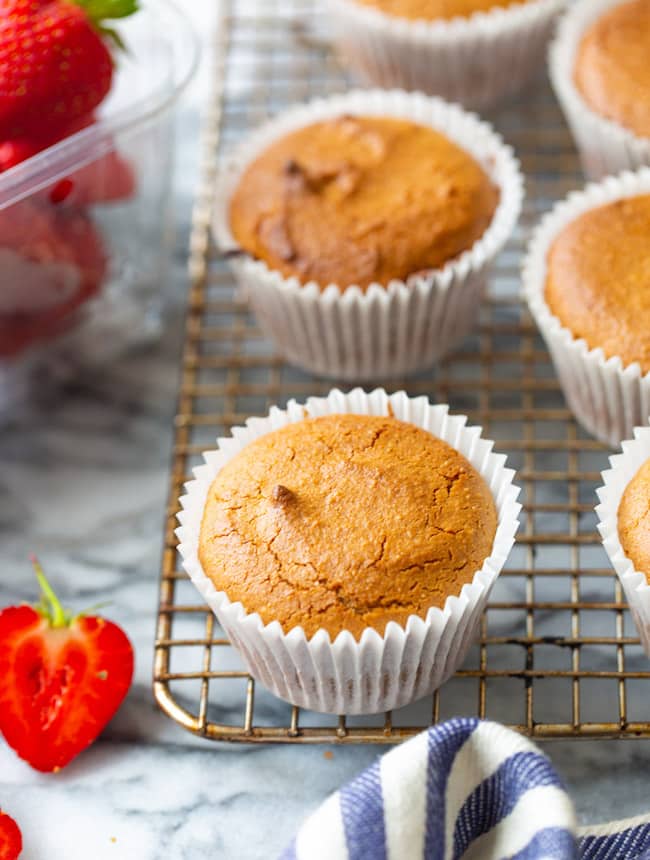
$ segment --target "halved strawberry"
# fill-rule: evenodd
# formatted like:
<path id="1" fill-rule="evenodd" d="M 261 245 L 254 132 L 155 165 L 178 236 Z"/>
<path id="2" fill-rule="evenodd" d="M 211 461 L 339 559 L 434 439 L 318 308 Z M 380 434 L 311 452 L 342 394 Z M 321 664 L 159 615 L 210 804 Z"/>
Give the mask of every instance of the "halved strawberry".
<path id="1" fill-rule="evenodd" d="M 7 814 L 0 809 L 0 860 L 18 860 L 22 850 L 22 835 L 15 821 Z"/>
<path id="2" fill-rule="evenodd" d="M 41 602 L 36 606 L 10 607 L 0 612 L 0 729 L 10 747 L 34 768 L 43 772 L 59 771 L 93 742 L 118 709 L 130 687 L 134 664 L 133 649 L 125 633 L 115 624 L 99 616 L 72 615 L 63 608 L 46 579 L 39 564 L 34 560 L 35 571 L 42 591 Z"/>

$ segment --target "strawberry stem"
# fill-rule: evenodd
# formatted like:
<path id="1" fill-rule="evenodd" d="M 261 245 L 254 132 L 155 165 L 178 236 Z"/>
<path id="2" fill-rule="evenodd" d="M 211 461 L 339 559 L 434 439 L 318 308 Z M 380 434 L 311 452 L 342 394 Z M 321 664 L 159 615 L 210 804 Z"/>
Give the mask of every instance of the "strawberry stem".
<path id="1" fill-rule="evenodd" d="M 67 626 L 69 622 L 69 617 L 59 600 L 55 592 L 49 583 L 46 577 L 42 567 L 36 556 L 32 555 L 30 559 L 42 592 L 42 597 L 41 606 L 52 627 L 59 628 Z"/>

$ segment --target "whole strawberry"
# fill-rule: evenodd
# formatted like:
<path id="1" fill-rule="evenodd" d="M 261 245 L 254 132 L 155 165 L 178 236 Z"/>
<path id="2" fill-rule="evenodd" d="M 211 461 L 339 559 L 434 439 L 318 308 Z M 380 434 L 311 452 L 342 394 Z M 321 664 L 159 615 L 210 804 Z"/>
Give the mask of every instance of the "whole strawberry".
<path id="1" fill-rule="evenodd" d="M 0 138 L 7 139 L 54 132 L 67 126 L 77 118 L 89 114 L 102 102 L 111 88 L 114 67 L 108 39 L 120 44 L 119 36 L 106 25 L 109 20 L 128 16 L 137 10 L 137 0 L 0 0 Z"/>
<path id="2" fill-rule="evenodd" d="M 0 729 L 10 747 L 34 768 L 43 772 L 57 771 L 66 765 L 95 739 L 117 710 L 127 693 L 132 679 L 134 660 L 132 646 L 121 628 L 102 617 L 86 615 L 73 616 L 64 610 L 46 579 L 38 563 L 33 561 L 42 592 L 41 602 L 35 607 L 25 606 L 9 607 L 0 612 Z"/>

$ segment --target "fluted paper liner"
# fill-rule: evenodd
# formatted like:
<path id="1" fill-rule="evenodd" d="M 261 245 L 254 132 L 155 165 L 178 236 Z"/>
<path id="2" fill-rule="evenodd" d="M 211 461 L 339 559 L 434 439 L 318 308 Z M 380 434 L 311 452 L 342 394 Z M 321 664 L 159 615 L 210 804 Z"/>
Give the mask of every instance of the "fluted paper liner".
<path id="1" fill-rule="evenodd" d="M 625 366 L 619 356 L 606 358 L 601 348 L 590 349 L 585 340 L 578 338 L 553 315 L 545 299 L 548 253 L 554 240 L 565 227 L 583 213 L 619 199 L 650 193 L 650 168 L 643 168 L 635 172 L 628 172 L 591 185 L 560 202 L 543 220 L 532 238 L 523 267 L 523 289 L 530 308 L 550 351 L 567 402 L 580 423 L 599 440 L 613 447 L 619 446 L 622 440 L 631 437 L 634 426 L 646 423 L 650 412 L 650 374 L 643 374 L 638 362 Z"/>
<path id="2" fill-rule="evenodd" d="M 329 21 L 334 31 L 334 39 L 345 62 L 365 79 L 376 85 L 422 91 L 479 110 L 492 106 L 522 89 L 535 73 L 544 67 L 545 55 L 556 17 L 564 8 L 566 0 L 536 0 L 507 8 L 495 8 L 487 12 L 449 20 L 410 20 L 387 14 L 377 8 L 360 4 L 352 0 L 328 0 Z"/>
<path id="3" fill-rule="evenodd" d="M 510 236 L 519 217 L 523 195 L 523 181 L 513 152 L 487 124 L 456 106 L 419 94 L 379 90 L 354 91 L 292 108 L 255 132 L 219 172 L 214 230 L 216 242 L 223 251 L 236 247 L 229 225 L 229 202 L 244 170 L 273 141 L 298 128 L 343 114 L 375 115 L 405 118 L 440 130 L 474 157 L 500 189 L 500 201 L 491 223 L 481 238 L 467 251 L 438 270 L 413 276 L 406 281 L 394 280 L 387 286 L 372 284 L 365 293 L 355 286 L 329 284 L 323 291 L 314 281 L 303 285 L 295 277 L 287 278 L 247 255 L 234 256 L 229 261 L 254 310 L 260 324 L 289 362 L 322 376 L 355 381 L 403 376 L 431 366 L 467 335 L 475 323 L 490 264 Z"/>
<path id="4" fill-rule="evenodd" d="M 571 130 L 580 154 L 584 171 L 588 178 L 597 179 L 650 164 L 650 139 L 638 136 L 623 126 L 598 114 L 585 101 L 574 82 L 574 72 L 578 46 L 584 33 L 593 22 L 609 9 L 627 0 L 577 0 L 561 19 L 556 36 L 549 50 L 549 71 L 552 84 Z"/>
<path id="5" fill-rule="evenodd" d="M 634 438 L 625 440 L 622 445 L 622 453 L 610 457 L 610 469 L 603 473 L 604 486 L 597 491 L 601 503 L 595 508 L 599 519 L 598 526 L 605 549 L 622 585 L 645 652 L 650 657 L 650 586 L 646 575 L 636 570 L 632 561 L 625 554 L 621 545 L 618 529 L 618 511 L 623 493 L 630 482 L 644 463 L 650 458 L 650 427 L 634 427 Z"/>
<path id="6" fill-rule="evenodd" d="M 280 697 L 294 704 L 321 712 L 354 714 L 379 712 L 396 708 L 432 692 L 456 670 L 473 640 L 490 591 L 511 550 L 518 525 L 518 488 L 513 485 L 514 471 L 505 467 L 505 456 L 492 453 L 492 442 L 482 439 L 479 427 L 466 427 L 466 416 L 450 416 L 446 405 L 430 405 L 426 397 L 409 398 L 402 392 L 389 396 L 381 388 L 369 393 L 356 389 L 347 394 L 334 390 L 326 397 L 308 399 L 305 407 L 292 400 L 284 411 L 274 407 L 266 418 L 250 418 L 244 427 L 233 427 L 232 438 L 218 440 L 218 449 L 204 454 L 205 464 L 194 470 L 195 479 L 186 485 L 177 532 L 184 569 L 219 620 L 229 639 L 241 654 L 250 674 Z M 257 613 L 247 613 L 241 603 L 232 603 L 224 592 L 219 592 L 203 572 L 198 556 L 200 525 L 209 487 L 220 469 L 253 439 L 287 424 L 316 416 L 345 413 L 385 415 L 391 412 L 396 418 L 415 424 L 449 443 L 468 459 L 489 485 L 498 511 L 498 525 L 492 552 L 469 584 L 464 585 L 459 596 L 448 597 L 444 609 L 431 608 L 425 618 L 411 616 L 404 627 L 390 621 L 383 635 L 368 627 L 357 642 L 350 632 L 342 631 L 332 642 L 328 633 L 321 629 L 309 640 L 300 626 L 284 632 L 278 620 L 265 625 Z"/>

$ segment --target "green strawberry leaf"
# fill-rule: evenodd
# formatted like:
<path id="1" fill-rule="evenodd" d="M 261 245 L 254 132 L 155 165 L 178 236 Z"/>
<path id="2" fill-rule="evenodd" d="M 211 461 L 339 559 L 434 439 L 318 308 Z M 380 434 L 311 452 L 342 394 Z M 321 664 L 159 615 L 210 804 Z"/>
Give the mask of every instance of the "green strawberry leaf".
<path id="1" fill-rule="evenodd" d="M 42 567 L 36 556 L 32 555 L 30 559 L 41 589 L 39 601 L 32 605 L 34 609 L 47 620 L 53 628 L 67 627 L 76 620 L 89 616 L 111 604 L 108 600 L 86 608 L 80 612 L 75 614 L 64 608 L 45 575 Z"/>
<path id="2" fill-rule="evenodd" d="M 99 32 L 107 39 L 113 43 L 117 48 L 125 53 L 128 53 L 128 49 L 124 41 L 118 31 L 113 28 L 100 25 L 98 28 Z"/>
<path id="3" fill-rule="evenodd" d="M 88 16 L 95 24 L 100 25 L 102 21 L 127 17 L 138 11 L 139 7 L 139 0 L 75 0 L 76 4 L 82 7 L 86 12 Z"/>

